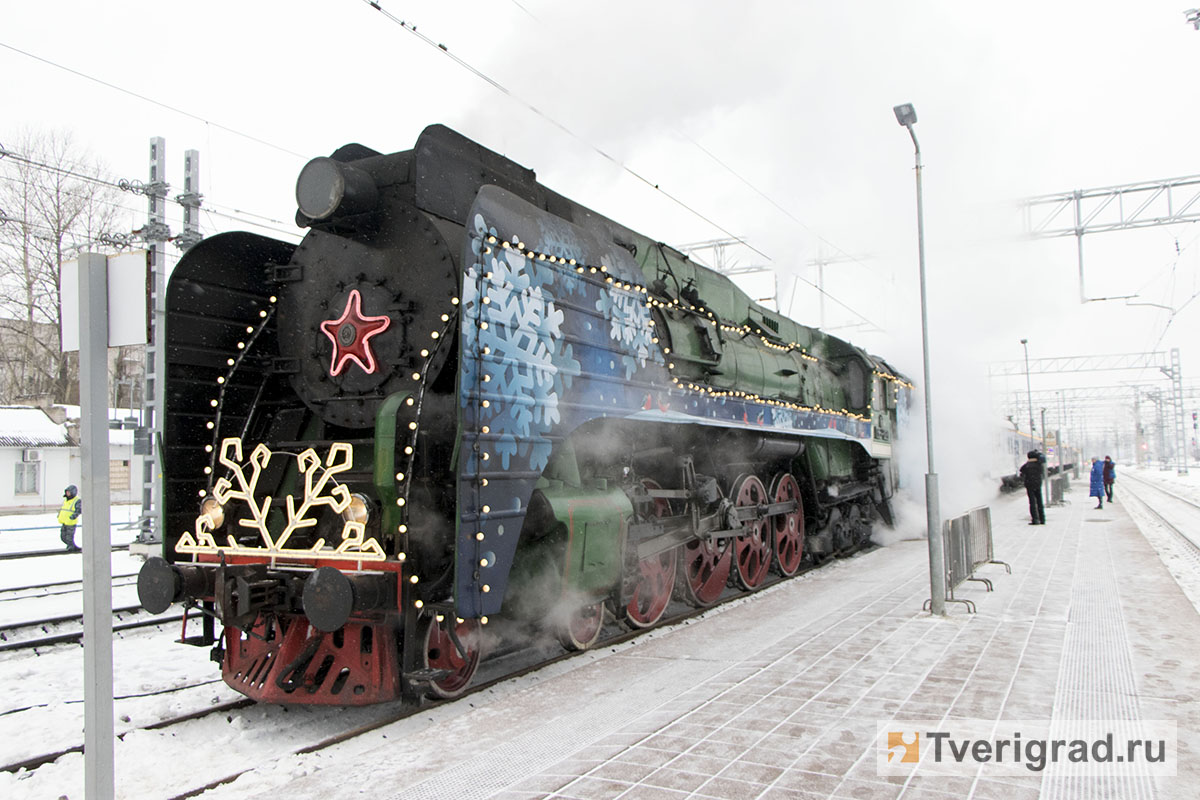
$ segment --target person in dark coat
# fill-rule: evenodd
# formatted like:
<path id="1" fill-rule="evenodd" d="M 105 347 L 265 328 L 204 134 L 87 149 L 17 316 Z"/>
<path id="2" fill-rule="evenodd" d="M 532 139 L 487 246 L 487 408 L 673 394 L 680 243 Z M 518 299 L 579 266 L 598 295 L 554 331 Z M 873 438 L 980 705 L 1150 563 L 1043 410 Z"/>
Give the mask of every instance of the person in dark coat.
<path id="1" fill-rule="evenodd" d="M 1103 462 L 1096 458 L 1093 458 L 1090 476 L 1090 487 L 1089 496 L 1097 498 L 1098 505 L 1095 508 L 1102 509 L 1105 492 L 1103 482 L 1103 473 L 1104 469 Z"/>
<path id="2" fill-rule="evenodd" d="M 1038 450 L 1032 450 L 1027 453 L 1027 462 L 1021 466 L 1019 473 L 1023 481 L 1028 497 L 1031 520 L 1030 525 L 1045 525 L 1044 505 L 1042 495 L 1043 467 Z"/>
<path id="3" fill-rule="evenodd" d="M 1115 481 L 1115 464 L 1111 459 L 1111 457 L 1106 455 L 1103 464 L 1102 476 L 1103 484 L 1106 496 L 1109 503 L 1113 503 L 1113 485 Z"/>

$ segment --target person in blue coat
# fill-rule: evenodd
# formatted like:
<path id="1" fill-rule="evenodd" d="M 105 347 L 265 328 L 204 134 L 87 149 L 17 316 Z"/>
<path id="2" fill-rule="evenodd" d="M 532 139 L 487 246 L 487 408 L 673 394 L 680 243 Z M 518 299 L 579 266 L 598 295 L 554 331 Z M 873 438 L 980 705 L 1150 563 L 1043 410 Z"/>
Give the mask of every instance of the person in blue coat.
<path id="1" fill-rule="evenodd" d="M 1103 508 L 1103 500 L 1105 495 L 1103 475 L 1104 467 L 1103 462 L 1096 458 L 1092 458 L 1092 465 L 1090 475 L 1090 490 L 1089 495 L 1097 498 L 1098 505 L 1095 507 L 1099 509 Z"/>

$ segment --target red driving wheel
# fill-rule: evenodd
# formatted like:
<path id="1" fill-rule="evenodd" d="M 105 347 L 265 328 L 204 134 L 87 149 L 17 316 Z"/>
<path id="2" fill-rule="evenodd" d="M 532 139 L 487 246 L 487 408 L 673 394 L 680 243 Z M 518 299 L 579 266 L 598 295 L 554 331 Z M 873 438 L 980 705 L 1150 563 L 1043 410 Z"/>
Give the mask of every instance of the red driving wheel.
<path id="1" fill-rule="evenodd" d="M 785 577 L 792 577 L 798 572 L 802 562 L 805 531 L 803 505 L 798 483 L 792 473 L 778 473 L 773 480 L 770 494 L 774 502 L 778 503 L 796 500 L 797 506 L 795 511 L 773 517 L 771 525 L 773 532 L 773 541 L 776 569 Z"/>
<path id="2" fill-rule="evenodd" d="M 648 628 L 657 623 L 669 604 L 676 579 L 679 547 L 673 548 L 638 561 L 636 574 L 630 577 L 633 587 L 629 601 L 622 610 L 622 617 L 631 626 L 637 628 Z M 661 517 L 669 513 L 669 502 L 665 499 L 660 498 L 655 501 L 653 516 Z M 659 489 L 661 485 L 650 479 L 644 479 L 642 483 L 648 489 Z"/>
<path id="3" fill-rule="evenodd" d="M 566 649 L 579 651 L 588 649 L 598 640 L 603 627 L 604 611 L 604 601 L 598 601 L 594 603 L 576 607 L 566 620 L 562 622 L 557 631 L 560 642 Z"/>
<path id="4" fill-rule="evenodd" d="M 448 622 L 429 621 L 425 628 L 424 665 L 427 669 L 444 673 L 430 682 L 429 693 L 435 698 L 453 698 L 462 694 L 471 682 L 481 658 L 481 627 L 477 619 L 458 621 L 455 627 L 455 635 L 465 652 L 460 652 L 449 633 Z"/>
<path id="5" fill-rule="evenodd" d="M 735 580 L 743 589 L 752 590 L 760 588 L 765 581 L 771 564 L 772 552 L 770 527 L 768 517 L 743 523 L 743 533 L 734 539 Z M 762 481 L 754 475 L 744 474 L 735 481 L 732 494 L 734 505 L 740 507 L 754 507 L 768 504 L 768 496 Z"/>

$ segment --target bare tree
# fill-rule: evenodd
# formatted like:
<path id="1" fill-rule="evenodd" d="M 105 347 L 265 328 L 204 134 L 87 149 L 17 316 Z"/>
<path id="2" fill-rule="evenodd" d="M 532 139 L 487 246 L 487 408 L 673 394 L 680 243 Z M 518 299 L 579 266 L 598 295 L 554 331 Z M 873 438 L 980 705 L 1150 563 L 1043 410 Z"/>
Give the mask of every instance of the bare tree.
<path id="1" fill-rule="evenodd" d="M 15 142 L 0 144 L 0 402 L 47 398 L 54 402 L 78 402 L 77 367 L 61 351 L 61 265 L 104 232 L 112 230 L 114 219 L 120 211 L 118 193 L 103 164 L 75 146 L 69 132 L 24 132 Z"/>

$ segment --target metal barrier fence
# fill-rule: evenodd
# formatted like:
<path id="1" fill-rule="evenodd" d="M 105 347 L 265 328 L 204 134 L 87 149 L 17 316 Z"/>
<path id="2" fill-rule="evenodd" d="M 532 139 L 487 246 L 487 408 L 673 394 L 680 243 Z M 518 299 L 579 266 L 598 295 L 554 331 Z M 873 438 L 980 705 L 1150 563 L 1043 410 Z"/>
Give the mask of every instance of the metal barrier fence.
<path id="1" fill-rule="evenodd" d="M 1070 477 L 1065 473 L 1053 476 L 1050 478 L 1050 505 L 1062 505 L 1066 503 L 1064 499 L 1070 489 Z"/>
<path id="2" fill-rule="evenodd" d="M 954 597 L 955 589 L 967 580 L 984 583 L 987 591 L 994 590 L 989 578 L 974 577 L 974 571 L 983 564 L 1001 564 L 1011 575 L 1011 566 L 994 558 L 990 507 L 979 507 L 959 516 L 943 522 L 943 535 L 947 601 L 961 603 L 967 606 L 969 612 L 975 613 L 974 601 Z M 927 601 L 925 608 L 930 608 L 931 603 Z"/>

